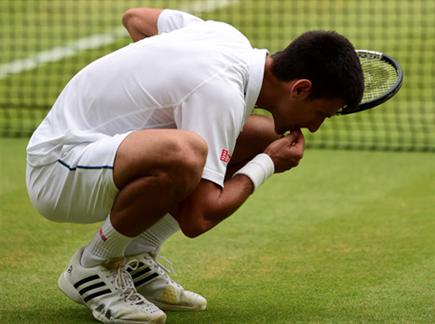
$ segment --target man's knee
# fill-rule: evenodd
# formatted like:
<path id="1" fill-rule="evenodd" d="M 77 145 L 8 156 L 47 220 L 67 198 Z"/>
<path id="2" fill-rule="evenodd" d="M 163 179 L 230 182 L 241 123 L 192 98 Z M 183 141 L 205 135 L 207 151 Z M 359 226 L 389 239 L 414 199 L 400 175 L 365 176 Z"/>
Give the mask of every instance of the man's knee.
<path id="1" fill-rule="evenodd" d="M 205 162 L 206 162 L 208 149 L 207 144 L 199 135 L 189 132 L 184 132 L 174 147 L 174 152 L 171 152 L 172 158 L 172 164 L 166 171 L 170 173 L 169 175 L 174 183 L 184 195 L 187 195 L 195 189 L 201 179 Z"/>
<path id="2" fill-rule="evenodd" d="M 202 137 L 195 133 L 191 132 L 186 132 L 186 148 L 189 154 L 193 159 L 193 163 L 200 166 L 201 171 L 205 164 L 207 158 L 208 150 L 208 145 Z"/>
<path id="3" fill-rule="evenodd" d="M 184 182 L 190 188 L 190 183 L 199 181 L 207 156 L 207 144 L 200 136 L 192 132 L 180 130 L 144 130 L 130 134 L 121 144 L 117 152 L 113 171 L 114 181 L 118 188 L 121 189 L 129 183 L 139 178 L 144 178 L 159 175 L 162 181 L 171 181 L 175 184 Z"/>

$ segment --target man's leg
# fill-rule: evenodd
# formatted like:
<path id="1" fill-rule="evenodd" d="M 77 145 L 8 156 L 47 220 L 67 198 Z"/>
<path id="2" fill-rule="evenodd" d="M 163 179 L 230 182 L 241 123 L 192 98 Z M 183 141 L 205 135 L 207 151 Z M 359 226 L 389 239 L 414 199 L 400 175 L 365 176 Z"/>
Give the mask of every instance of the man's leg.
<path id="1" fill-rule="evenodd" d="M 172 281 L 156 261 L 155 257 L 161 244 L 171 235 L 180 229 L 175 219 L 165 212 L 177 205 L 181 201 L 196 187 L 202 174 L 202 170 L 206 157 L 206 151 L 200 148 L 198 152 L 189 152 L 189 148 L 181 150 L 179 154 L 189 159 L 198 154 L 202 157 L 200 168 L 194 168 L 195 173 L 183 171 L 183 166 L 177 166 L 174 162 L 168 163 L 168 168 L 172 170 L 173 175 L 168 179 L 164 177 L 164 182 L 172 191 L 165 197 L 161 197 L 164 191 L 153 188 L 149 194 L 144 193 L 145 197 L 151 201 L 153 205 L 151 208 L 154 213 L 158 215 L 150 228 L 131 243 L 125 254 L 129 256 L 135 255 L 135 259 L 139 262 L 139 267 L 131 273 L 140 293 L 164 310 L 201 310 L 206 308 L 206 300 L 201 296 L 192 292 L 186 291 L 179 285 Z M 112 213 L 112 221 L 114 210 L 118 211 L 130 206 L 128 199 L 126 204 L 120 202 L 123 196 L 118 195 Z M 167 152 L 161 152 L 156 156 L 172 156 L 175 152 L 171 149 Z M 135 212 L 142 217 L 147 214 L 147 209 L 139 208 Z M 127 138 L 125 142 L 130 139 L 132 149 L 136 147 L 136 139 Z M 152 167 L 153 172 L 157 171 L 157 176 L 162 175 L 158 168 Z M 182 174 L 177 180 L 180 184 L 173 183 L 175 176 Z M 162 202 L 162 198 L 166 200 L 164 208 L 160 207 Z M 132 226 L 135 231 L 140 230 L 138 225 Z M 117 157 L 117 162 L 123 156 L 121 152 Z M 179 192 L 181 186 L 185 191 Z M 129 220 L 128 225 L 134 223 Z M 131 178 L 127 173 L 126 178 Z M 127 157 L 128 152 L 124 152 Z M 143 197 L 138 199 L 142 201 Z"/>
<path id="2" fill-rule="evenodd" d="M 180 231 L 180 228 L 177 220 L 168 213 L 160 219 L 154 224 L 142 233 L 131 242 L 125 251 L 125 256 L 132 256 L 146 252 L 154 255 L 158 255 L 160 253 L 160 249 L 164 242 L 168 239 L 174 234 Z"/>
<path id="3" fill-rule="evenodd" d="M 143 266 L 136 271 L 132 272 L 137 289 L 143 295 L 164 310 L 200 310 L 206 308 L 206 300 L 197 294 L 186 290 L 180 285 L 174 282 L 161 268 L 155 259 L 162 245 L 170 236 L 179 231 L 179 227 L 177 221 L 169 214 L 166 215 L 132 241 L 126 250 L 126 255 L 139 259 Z M 239 169 L 256 155 L 263 152 L 266 147 L 273 141 L 281 137 L 274 130 L 274 125 L 271 117 L 265 116 L 254 115 L 249 117 L 245 126 L 237 141 L 236 147 L 228 169 L 229 176 Z M 172 298 L 165 298 L 168 296 Z"/>
<path id="4" fill-rule="evenodd" d="M 114 167 L 114 182 L 120 190 L 113 205 L 111 213 L 111 219 L 114 226 L 119 232 L 131 237 L 135 237 L 153 224 L 192 192 L 200 181 L 207 155 L 207 144 L 196 134 L 179 130 L 146 130 L 133 133 L 122 142 L 118 150 Z"/>
<path id="5" fill-rule="evenodd" d="M 207 147 L 204 141 L 198 136 L 192 133 L 178 130 L 144 130 L 131 133 L 120 145 L 117 152 L 113 171 L 114 183 L 120 189 L 112 207 L 110 217 L 85 250 L 82 260 L 85 265 L 90 265 L 115 257 L 123 256 L 125 249 L 133 238 L 139 235 L 152 225 L 192 192 L 201 179 L 202 170 L 206 159 Z M 117 248 L 112 247 L 113 243 L 117 244 Z M 104 231 L 104 227 L 108 230 L 107 235 Z M 104 245 L 111 248 L 105 250 Z"/>
<path id="6" fill-rule="evenodd" d="M 237 141 L 234 153 L 229 165 L 227 173 L 229 177 L 236 171 L 249 161 L 256 155 L 263 152 L 266 147 L 272 142 L 281 136 L 275 133 L 273 120 L 270 116 L 252 115 L 248 119 Z M 134 240 L 128 247 L 126 251 L 127 255 L 133 255 L 146 252 L 158 253 L 161 246 L 170 236 L 179 231 L 178 222 L 169 214 L 166 215 Z"/>
<path id="7" fill-rule="evenodd" d="M 159 314 L 152 304 L 147 304 L 143 297 L 136 294 L 132 280 L 126 271 L 137 269 L 137 262 L 126 267 L 116 259 L 124 256 L 124 251 L 133 239 L 161 218 L 170 209 L 192 192 L 200 180 L 207 153 L 206 143 L 198 136 L 192 133 L 178 130 L 144 130 L 130 133 L 119 146 L 113 168 L 113 180 L 119 191 L 114 201 L 110 214 L 89 245 L 74 256 L 67 270 L 59 279 L 59 286 L 71 299 L 88 305 L 96 318 L 102 321 L 123 320 L 126 315 L 130 320 L 145 321 L 159 323 L 164 320 L 164 314 Z M 116 312 L 123 309 L 130 309 L 130 313 Z"/>

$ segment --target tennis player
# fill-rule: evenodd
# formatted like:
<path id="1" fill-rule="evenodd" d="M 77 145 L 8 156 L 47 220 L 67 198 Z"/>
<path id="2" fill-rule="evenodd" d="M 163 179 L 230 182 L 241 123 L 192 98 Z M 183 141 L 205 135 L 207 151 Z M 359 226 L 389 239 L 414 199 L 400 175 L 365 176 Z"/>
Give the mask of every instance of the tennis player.
<path id="1" fill-rule="evenodd" d="M 281 52 L 269 54 L 267 50 L 253 48 L 247 38 L 229 24 L 213 21 L 207 21 L 179 11 L 135 7 L 124 14 L 123 23 L 135 42 L 89 64 L 71 79 L 31 138 L 27 148 L 27 184 L 29 195 L 36 209 L 48 219 L 58 222 L 85 223 L 103 222 L 101 227 L 87 245 L 76 252 L 58 282 L 60 288 L 69 298 L 90 308 L 95 318 L 104 323 L 164 323 L 166 310 L 204 310 L 208 304 L 205 298 L 184 288 L 169 277 L 156 258 L 163 242 L 180 229 L 187 237 L 195 237 L 209 230 L 235 212 L 270 175 L 296 167 L 304 153 L 304 138 L 300 128 L 315 132 L 327 117 L 334 115 L 343 105 L 354 106 L 360 102 L 363 91 L 363 77 L 358 59 L 350 42 L 335 32 L 314 31 L 303 34 Z M 272 117 L 250 115 L 255 105 L 268 110 Z"/>

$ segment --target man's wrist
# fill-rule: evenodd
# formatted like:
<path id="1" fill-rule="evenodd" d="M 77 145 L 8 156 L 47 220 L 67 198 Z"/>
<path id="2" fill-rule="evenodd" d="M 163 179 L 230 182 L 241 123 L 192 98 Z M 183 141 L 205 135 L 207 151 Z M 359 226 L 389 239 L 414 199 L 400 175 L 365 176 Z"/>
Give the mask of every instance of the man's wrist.
<path id="1" fill-rule="evenodd" d="M 254 185 L 254 191 L 262 184 L 273 174 L 275 169 L 273 161 L 269 155 L 265 153 L 261 153 L 256 156 L 246 164 L 246 165 L 236 172 L 235 172 L 233 176 L 240 174 L 247 176 L 251 180 Z"/>

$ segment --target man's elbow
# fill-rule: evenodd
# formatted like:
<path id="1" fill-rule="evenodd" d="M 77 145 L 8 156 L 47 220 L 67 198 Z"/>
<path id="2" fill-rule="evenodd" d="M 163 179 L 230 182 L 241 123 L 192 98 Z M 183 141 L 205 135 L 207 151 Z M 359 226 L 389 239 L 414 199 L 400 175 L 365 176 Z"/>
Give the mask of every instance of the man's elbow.
<path id="1" fill-rule="evenodd" d="M 157 27 L 158 16 L 159 17 L 163 9 L 151 8 L 130 8 L 124 12 L 122 18 L 122 22 L 123 26 L 127 29 L 132 37 L 136 41 L 145 37 L 155 36 L 158 32 Z"/>
<path id="2" fill-rule="evenodd" d="M 199 218 L 201 219 L 197 219 L 194 221 L 184 222 L 180 222 L 180 228 L 183 234 L 188 237 L 191 238 L 195 238 L 211 229 L 214 226 L 209 222 L 204 219 L 205 218 Z"/>
<path id="3" fill-rule="evenodd" d="M 137 8 L 131 8 L 124 12 L 124 13 L 122 17 L 122 23 L 124 27 L 128 29 L 129 25 L 129 23 L 136 15 Z"/>

